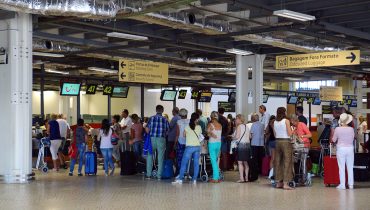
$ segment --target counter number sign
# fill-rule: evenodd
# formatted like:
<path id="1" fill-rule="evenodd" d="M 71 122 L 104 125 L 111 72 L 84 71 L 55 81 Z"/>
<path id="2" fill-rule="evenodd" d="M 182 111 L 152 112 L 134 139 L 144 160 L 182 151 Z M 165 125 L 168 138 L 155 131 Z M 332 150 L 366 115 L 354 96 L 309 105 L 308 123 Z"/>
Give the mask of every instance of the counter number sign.
<path id="1" fill-rule="evenodd" d="M 199 91 L 192 91 L 191 95 L 191 99 L 198 99 L 199 95 Z"/>
<path id="2" fill-rule="evenodd" d="M 179 92 L 178 99 L 185 99 L 187 94 L 187 90 L 180 90 Z"/>
<path id="3" fill-rule="evenodd" d="M 87 85 L 86 88 L 86 94 L 89 95 L 94 95 L 96 93 L 97 85 Z"/>
<path id="4" fill-rule="evenodd" d="M 115 88 L 111 85 L 105 85 L 103 89 L 103 95 L 108 95 L 112 96 L 113 92 L 113 88 Z"/>

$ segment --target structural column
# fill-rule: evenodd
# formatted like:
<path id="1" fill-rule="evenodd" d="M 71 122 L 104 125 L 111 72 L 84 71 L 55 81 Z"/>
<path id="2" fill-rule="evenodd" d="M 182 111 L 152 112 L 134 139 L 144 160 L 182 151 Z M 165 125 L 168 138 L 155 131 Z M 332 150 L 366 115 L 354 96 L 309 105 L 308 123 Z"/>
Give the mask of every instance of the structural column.
<path id="1" fill-rule="evenodd" d="M 263 100 L 263 63 L 266 55 L 253 55 L 245 56 L 237 55 L 236 60 L 237 73 L 236 76 L 236 110 L 237 114 L 242 114 L 246 117 L 250 116 L 253 113 L 258 113 L 258 107 L 262 104 Z"/>
<path id="2" fill-rule="evenodd" d="M 30 14 L 16 13 L 14 18 L 5 20 L 0 20 L 0 47 L 4 48 L 8 56 L 8 64 L 0 64 L 0 130 L 1 135 L 0 140 L 0 181 L 9 183 L 26 182 L 31 178 L 32 168 L 32 155 L 31 151 L 32 147 L 31 141 L 32 135 L 31 129 L 32 123 L 32 34 L 32 17 Z"/>

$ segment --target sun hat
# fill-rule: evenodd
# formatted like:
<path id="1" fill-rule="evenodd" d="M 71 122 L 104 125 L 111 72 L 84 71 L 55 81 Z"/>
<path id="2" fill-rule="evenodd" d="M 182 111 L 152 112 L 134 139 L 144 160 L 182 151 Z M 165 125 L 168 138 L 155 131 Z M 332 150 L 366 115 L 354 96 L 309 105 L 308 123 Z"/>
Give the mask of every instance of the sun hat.
<path id="1" fill-rule="evenodd" d="M 353 116 L 349 114 L 345 113 L 344 113 L 340 115 L 339 123 L 342 125 L 347 125 L 352 122 L 353 118 Z"/>

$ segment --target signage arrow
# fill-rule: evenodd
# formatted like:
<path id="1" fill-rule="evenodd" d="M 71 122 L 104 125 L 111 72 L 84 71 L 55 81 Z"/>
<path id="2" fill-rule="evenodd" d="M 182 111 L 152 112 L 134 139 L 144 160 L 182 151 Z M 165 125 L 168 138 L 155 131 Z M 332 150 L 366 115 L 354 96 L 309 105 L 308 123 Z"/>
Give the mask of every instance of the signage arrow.
<path id="1" fill-rule="evenodd" d="M 123 79 L 127 76 L 123 73 L 122 72 L 120 76 L 121 78 L 122 79 Z"/>
<path id="2" fill-rule="evenodd" d="M 346 59 L 351 59 L 351 63 L 354 63 L 352 62 L 356 59 L 356 55 L 352 52 L 351 51 L 351 56 L 347 56 Z"/>
<path id="3" fill-rule="evenodd" d="M 121 62 L 121 66 L 123 69 L 126 65 L 124 62 Z"/>

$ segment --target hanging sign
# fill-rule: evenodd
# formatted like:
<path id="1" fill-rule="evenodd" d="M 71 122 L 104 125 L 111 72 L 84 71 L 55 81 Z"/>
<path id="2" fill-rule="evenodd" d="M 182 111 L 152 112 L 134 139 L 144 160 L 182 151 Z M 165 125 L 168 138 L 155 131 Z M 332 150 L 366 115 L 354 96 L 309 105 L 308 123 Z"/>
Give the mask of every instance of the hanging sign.
<path id="1" fill-rule="evenodd" d="M 178 99 L 185 99 L 187 94 L 187 90 L 180 90 L 179 92 Z"/>
<path id="2" fill-rule="evenodd" d="M 342 87 L 338 87 L 324 86 L 320 86 L 320 91 L 319 96 L 320 94 L 320 100 L 323 101 L 342 101 L 343 98 L 342 93 Z"/>
<path id="3" fill-rule="evenodd" d="M 144 61 L 135 60 L 119 59 L 119 81 L 122 82 L 145 83 L 164 84 L 168 84 L 168 76 L 169 68 L 168 64 L 160 63 L 156 62 Z"/>
<path id="4" fill-rule="evenodd" d="M 231 102 L 225 102 L 219 101 L 218 104 L 218 109 L 220 108 L 224 108 L 225 110 L 225 112 L 235 112 L 235 103 Z"/>
<path id="5" fill-rule="evenodd" d="M 332 107 L 329 105 L 322 105 L 322 114 L 332 114 Z"/>
<path id="6" fill-rule="evenodd" d="M 193 90 L 191 93 L 191 99 L 198 99 L 199 95 L 199 91 L 197 91 Z"/>
<path id="7" fill-rule="evenodd" d="M 276 56 L 276 69 L 287 69 L 306 68 L 319 67 L 332 66 L 355 65 L 360 65 L 360 50 L 347 50 L 349 51 L 325 52 L 320 53 L 302 54 L 290 55 Z"/>
<path id="8" fill-rule="evenodd" d="M 111 85 L 105 85 L 103 88 L 103 95 L 108 95 L 112 96 L 113 95 L 113 91 L 114 87 Z"/>
<path id="9" fill-rule="evenodd" d="M 86 85 L 86 94 L 89 95 L 94 95 L 96 93 L 97 85 L 93 84 L 90 84 Z"/>

